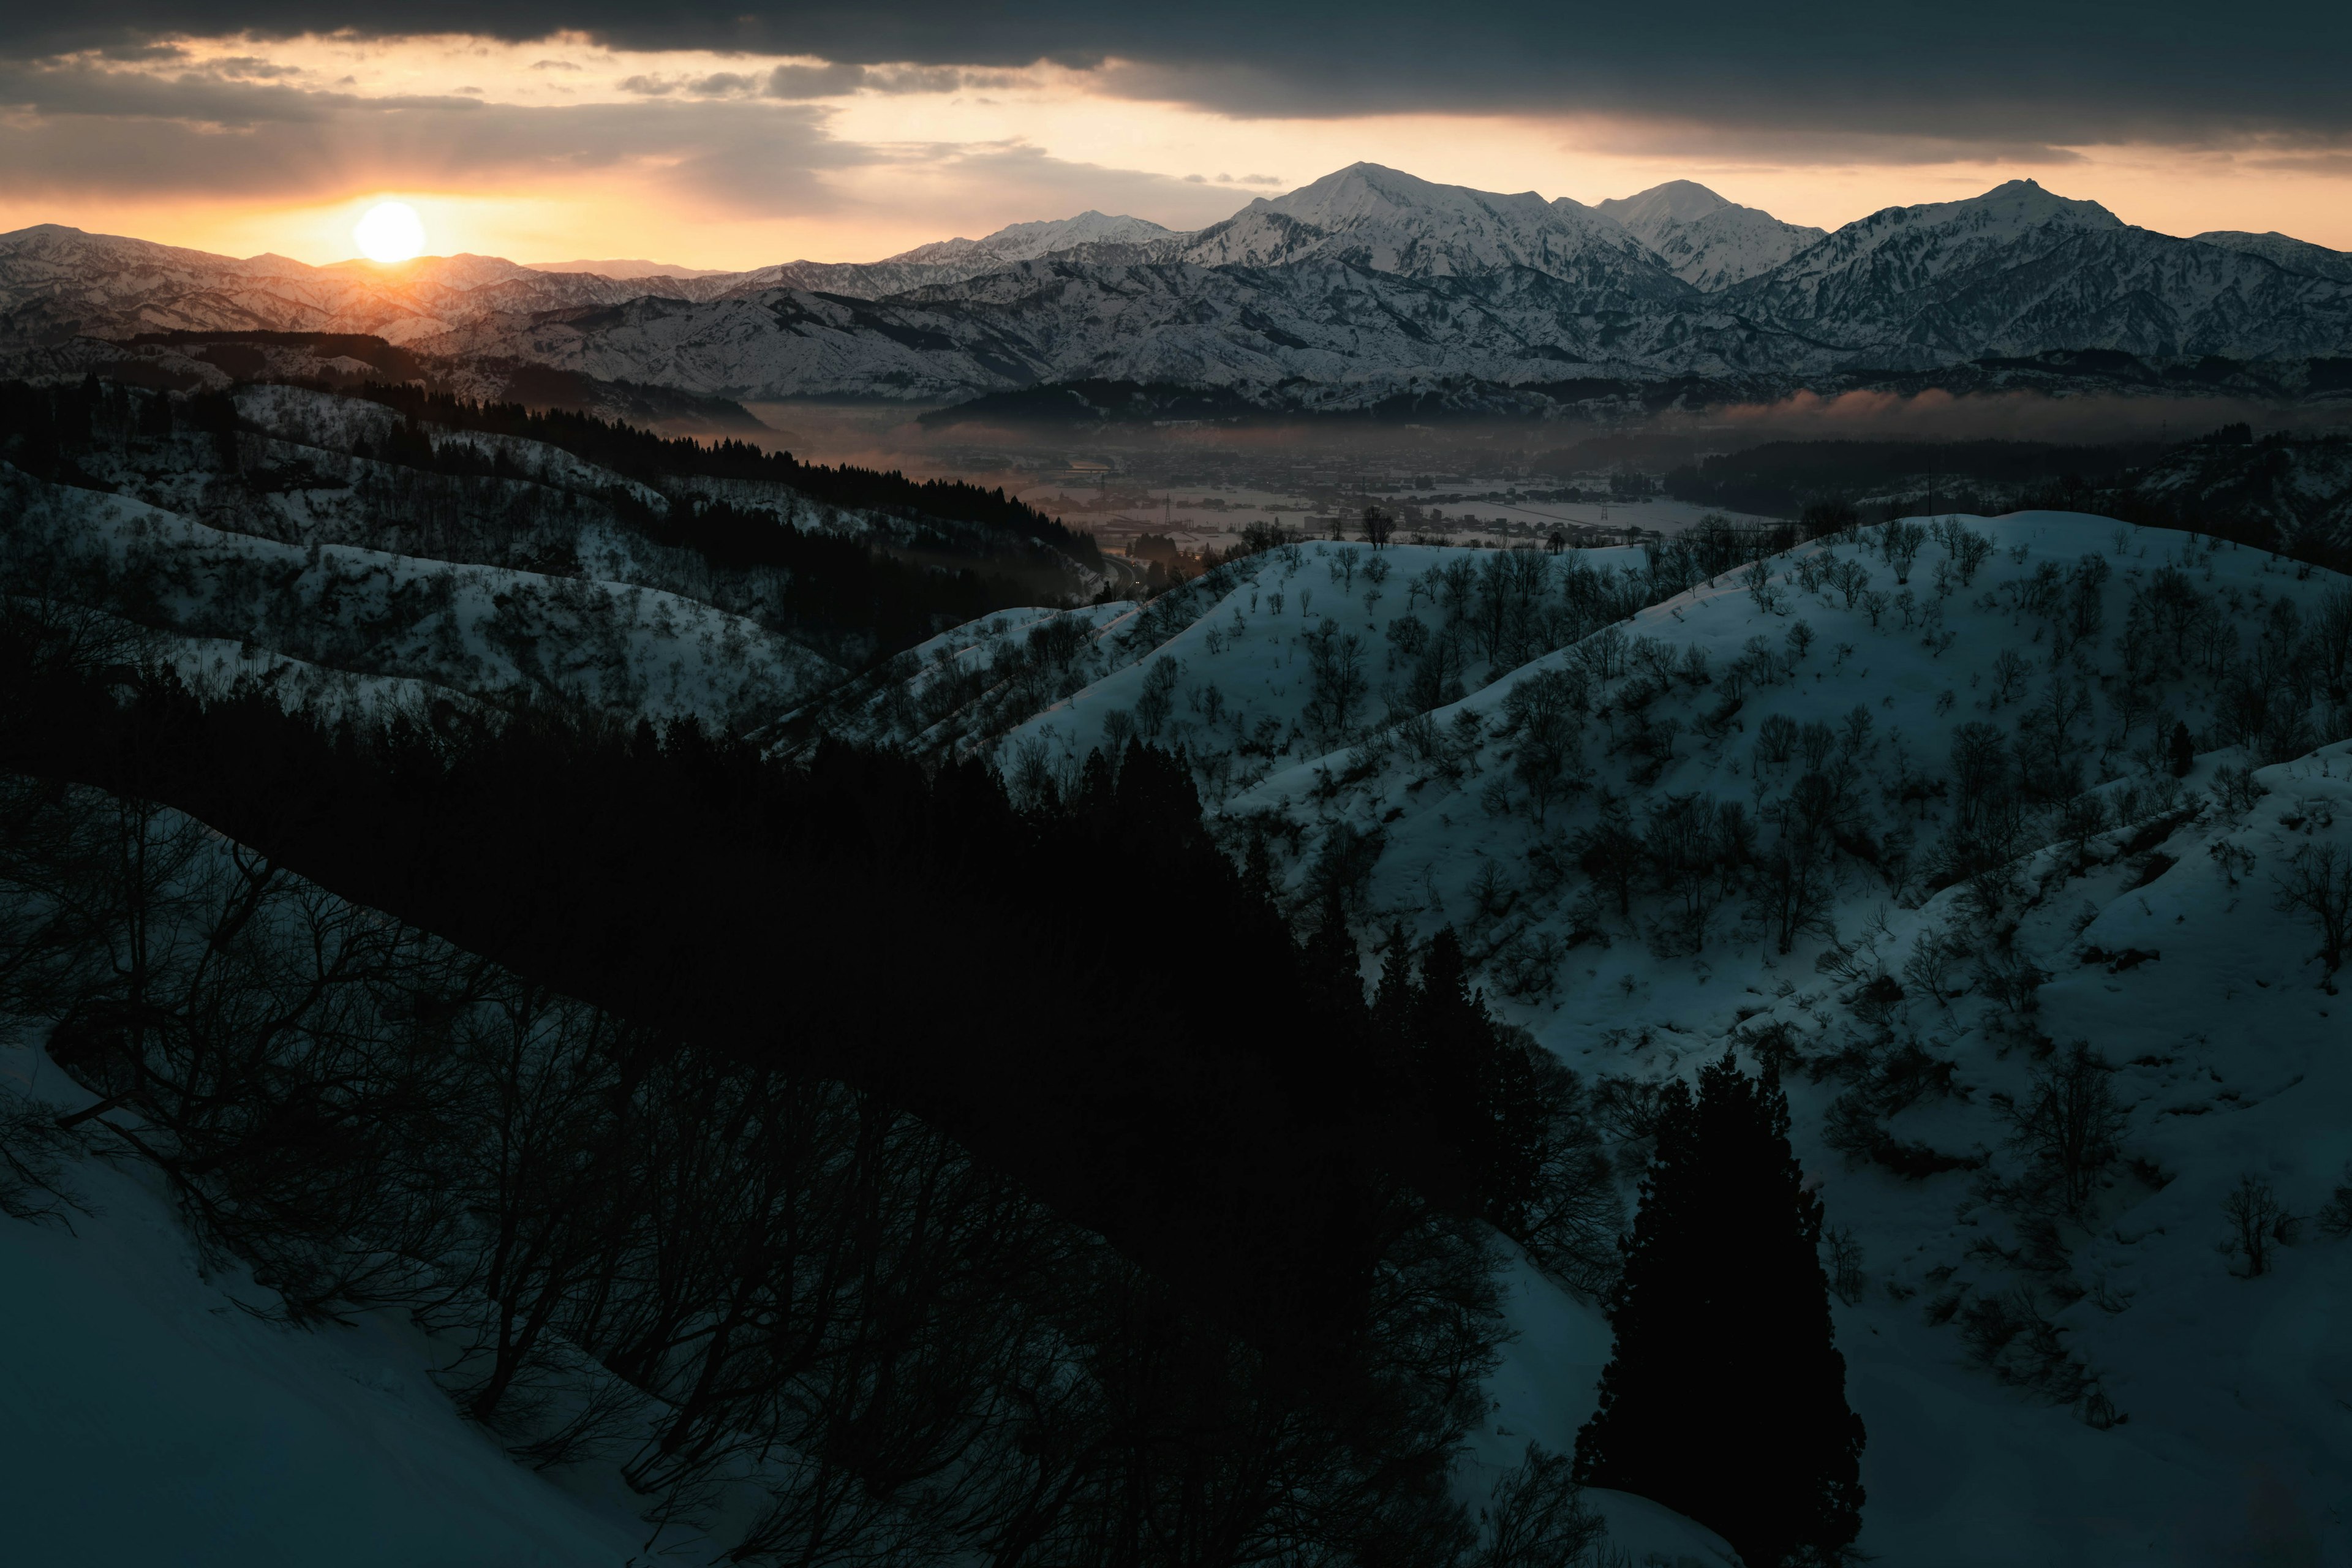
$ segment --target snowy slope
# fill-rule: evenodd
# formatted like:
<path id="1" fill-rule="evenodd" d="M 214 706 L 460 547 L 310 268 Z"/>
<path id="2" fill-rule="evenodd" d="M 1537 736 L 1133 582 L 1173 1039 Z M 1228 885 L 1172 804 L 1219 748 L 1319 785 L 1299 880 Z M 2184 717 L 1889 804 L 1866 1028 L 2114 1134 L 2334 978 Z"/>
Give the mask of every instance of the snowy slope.
<path id="1" fill-rule="evenodd" d="M 997 263 L 1034 259 L 1085 245 L 1108 243 L 1142 245 L 1187 237 L 1151 221 L 1130 216 L 1108 215 L 1090 209 L 1070 218 L 1015 223 L 977 240 L 960 237 L 927 244 L 885 259 L 885 263 L 989 266 Z"/>
<path id="2" fill-rule="evenodd" d="M 749 620 L 690 598 L 639 585 L 443 561 L 334 543 L 299 544 L 222 531 L 131 498 L 41 483 L 0 465 L 0 542 L 13 583 L 79 597 L 165 631 L 247 644 L 304 662 L 360 674 L 415 679 L 498 704 L 550 701 L 742 727 L 759 723 L 838 675 L 829 661 Z"/>
<path id="3" fill-rule="evenodd" d="M 1864 1549 L 1904 1564 L 2209 1563 L 2273 1551 L 2305 1562 L 2349 1563 L 2352 1364 L 2329 1330 L 2352 1295 L 2352 1247 L 2315 1226 L 2352 1159 L 2343 1003 L 2325 987 L 2315 927 L 2279 902 L 2278 879 L 2330 847 L 2352 856 L 2352 713 L 2320 677 L 2328 638 L 2352 642 L 2352 590 L 2342 578 L 2198 537 L 2046 512 L 1956 523 L 1990 544 L 1967 582 L 1944 542 L 1921 543 L 1903 584 L 1878 530 L 1805 547 L 1642 609 L 1612 630 L 1507 671 L 1469 667 L 1466 696 L 1438 708 L 1417 737 L 1367 696 L 1345 746 L 1316 720 L 1308 646 L 1324 618 L 1363 641 L 1373 687 L 1400 679 L 1381 658 L 1415 557 L 1402 550 L 1373 602 L 1365 545 L 1313 545 L 1177 606 L 1163 627 L 1129 626 L 1118 668 L 1009 731 L 997 752 L 1013 778 L 1066 776 L 1070 757 L 1129 726 L 1181 744 L 1234 846 L 1262 834 L 1303 910 L 1353 850 L 1359 931 L 1460 930 L 1495 1006 L 1591 1081 L 1685 1075 L 1730 1044 L 1783 1051 L 1801 1153 L 1853 1247 L 1852 1299 L 1836 1309 L 1853 1400 L 1870 1428 Z M 1806 724 L 1857 809 L 1821 922 L 1781 952 L 1754 879 L 1719 898 L 1694 934 L 1677 898 L 1643 878 L 1625 916 L 1580 864 L 1579 834 L 1614 814 L 1640 836 L 1678 797 L 1739 805 L 1769 850 L 1809 760 Z M 2122 1118 L 2118 1149 L 2079 1215 L 2044 1213 L 2009 1113 L 2079 1038 L 2098 1054 Z M 2020 814 L 2005 863 L 1972 884 L 1938 870 L 1964 810 L 1955 750 L 1977 733 L 2035 757 L 2054 730 L 2087 795 Z M 1521 1282 L 1522 1332 L 1496 1379 L 1498 1443 L 1573 1428 L 1600 1361 L 1591 1310 Z M 1590 681 L 1581 782 L 1539 815 L 1518 769 L 1514 694 L 1580 666 Z M 2250 1174 L 2270 1184 L 2300 1226 L 2259 1279 L 2222 1254 L 2224 1197 Z M 2162 740 L 2178 718 L 2200 754 L 2187 778 L 2174 778 Z"/>
<path id="4" fill-rule="evenodd" d="M 2197 242 L 2264 258 L 2287 271 L 2352 283 L 2352 255 L 2271 231 L 2258 234 L 2242 231 L 2209 231 L 2191 237 Z"/>
<path id="5" fill-rule="evenodd" d="M 242 1269 L 204 1264 L 158 1177 L 82 1160 L 68 1176 L 94 1212 L 71 1215 L 71 1228 L 0 1218 L 0 1332 L 12 1348 L 0 1384 L 0 1457 L 9 1560 L 26 1563 L 172 1563 L 198 1568 L 332 1563 L 356 1568 L 584 1568 L 629 1563 L 647 1527 L 623 1510 L 574 1497 L 507 1457 L 491 1436 L 464 1422 L 431 1377 L 443 1357 L 394 1314 L 371 1313 L 351 1327 L 306 1331 L 263 1321 L 246 1308 L 268 1300 Z M 0 1047 L 0 1086 L 72 1110 L 91 1100 L 33 1045 Z"/>
<path id="6" fill-rule="evenodd" d="M 1701 290 L 1713 291 L 1773 269 L 1825 235 L 1822 229 L 1786 223 L 1761 210 L 1736 205 L 1695 182 L 1677 179 L 1624 198 L 1604 199 L 1594 209 L 1615 219 L 1660 257 L 1675 275 Z"/>

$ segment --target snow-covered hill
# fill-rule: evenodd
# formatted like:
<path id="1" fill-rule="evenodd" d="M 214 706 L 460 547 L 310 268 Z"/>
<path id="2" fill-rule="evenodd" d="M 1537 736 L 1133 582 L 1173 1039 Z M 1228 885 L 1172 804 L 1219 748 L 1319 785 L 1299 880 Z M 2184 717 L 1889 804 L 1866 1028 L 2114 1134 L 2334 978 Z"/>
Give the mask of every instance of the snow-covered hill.
<path id="1" fill-rule="evenodd" d="M 0 1216 L 0 1331 L 16 1349 L 0 1389 L 0 1465 L 8 1473 L 10 1557 L 24 1563 L 170 1562 L 207 1564 L 331 1562 L 358 1568 L 505 1568 L 624 1563 L 647 1531 L 618 1497 L 584 1500 L 511 1460 L 493 1436 L 465 1422 L 435 1378 L 448 1358 L 398 1313 L 380 1312 L 310 1332 L 263 1319 L 272 1296 L 245 1270 L 202 1254 L 160 1173 L 77 1160 L 67 1180 L 89 1208 L 45 1226 Z M 94 1101 L 14 1026 L 0 1047 L 0 1090 L 12 1110 L 31 1101 L 50 1115 Z"/>
<path id="2" fill-rule="evenodd" d="M 904 700 L 912 743 L 991 751 L 1023 788 L 1058 787 L 1091 748 L 1134 733 L 1182 748 L 1232 848 L 1263 844 L 1302 917 L 1337 895 L 1367 943 L 1455 926 L 1482 969 L 1487 998 L 1619 1106 L 1620 1170 L 1639 1169 L 1643 1088 L 1731 1047 L 1780 1064 L 1833 1228 L 1850 1391 L 1869 1428 L 1864 1549 L 1906 1565 L 2214 1561 L 2263 1547 L 2332 1563 L 2352 1551 L 2348 1363 L 2324 1325 L 2352 1298 L 2350 1059 L 2315 902 L 2352 896 L 2352 583 L 2221 542 L 2063 513 L 1907 521 L 1823 541 L 1659 596 L 1688 571 L 1672 560 L 1298 545 L 1234 564 L 1125 618 L 1062 634 L 1085 681 L 1015 723 L 1047 637 L 1015 616 L 945 639 Z M 1522 1339 L 1497 1381 L 1510 1432 L 1567 1443 L 1584 1406 L 1546 1382 L 1596 1370 L 1592 1309 L 1533 1284 Z M 2112 1106 L 2111 1146 L 2085 1153 L 2069 1202 L 2031 1135 L 2038 1096 Z M 2261 1198 L 2258 1268 L 2229 1214 Z"/>
<path id="3" fill-rule="evenodd" d="M 550 704 L 642 714 L 655 720 L 693 716 L 722 728 L 755 725 L 840 675 L 829 660 L 754 622 L 688 597 L 633 584 L 449 562 L 312 540 L 308 545 L 221 531 L 127 497 L 43 483 L 0 468 L 0 553 L 17 589 L 79 600 L 171 634 L 227 641 L 330 669 L 414 680 L 499 705 Z"/>
<path id="4" fill-rule="evenodd" d="M 1660 257 L 1676 276 L 1704 291 L 1713 291 L 1773 269 L 1825 235 L 1820 228 L 1786 223 L 1761 210 L 1736 205 L 1695 182 L 1677 179 L 1626 197 L 1601 201 L 1595 210 L 1615 219 Z"/>

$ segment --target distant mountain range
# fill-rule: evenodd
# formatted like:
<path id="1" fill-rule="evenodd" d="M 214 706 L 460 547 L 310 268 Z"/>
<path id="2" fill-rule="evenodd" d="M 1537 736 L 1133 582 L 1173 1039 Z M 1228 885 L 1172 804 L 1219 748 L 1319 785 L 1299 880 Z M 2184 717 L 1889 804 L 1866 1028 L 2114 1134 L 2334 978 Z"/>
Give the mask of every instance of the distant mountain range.
<path id="1" fill-rule="evenodd" d="M 328 333 L 379 336 L 432 367 L 513 381 L 518 366 L 738 400 L 848 395 L 1097 414 L 1190 404 L 1239 409 L 1538 409 L 1600 400 L 1751 395 L 1808 385 L 2112 384 L 2320 396 L 2352 392 L 2352 256 L 2275 234 L 2159 235 L 2019 180 L 1964 201 L 1889 208 L 1824 235 L 1679 181 L 1598 206 L 1436 184 L 1360 163 L 1192 234 L 1096 212 L 927 245 L 872 264 L 793 262 L 739 273 L 655 271 L 656 262 L 564 263 L 539 268 L 477 255 L 316 268 L 271 255 L 242 260 L 47 225 L 0 237 L 0 372 L 59 376 L 135 357 L 163 376 L 212 374 L 173 333 Z"/>

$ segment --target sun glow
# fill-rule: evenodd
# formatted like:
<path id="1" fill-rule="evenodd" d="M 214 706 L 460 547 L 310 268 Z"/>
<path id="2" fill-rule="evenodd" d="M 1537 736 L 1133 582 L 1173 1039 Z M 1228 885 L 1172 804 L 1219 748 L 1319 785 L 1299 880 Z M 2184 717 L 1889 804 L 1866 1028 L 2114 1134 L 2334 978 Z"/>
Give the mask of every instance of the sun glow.
<path id="1" fill-rule="evenodd" d="M 425 237 L 423 221 L 415 208 L 404 202 L 383 202 L 371 208 L 355 225 L 352 237 L 363 255 L 378 263 L 397 263 L 412 258 L 425 250 Z"/>

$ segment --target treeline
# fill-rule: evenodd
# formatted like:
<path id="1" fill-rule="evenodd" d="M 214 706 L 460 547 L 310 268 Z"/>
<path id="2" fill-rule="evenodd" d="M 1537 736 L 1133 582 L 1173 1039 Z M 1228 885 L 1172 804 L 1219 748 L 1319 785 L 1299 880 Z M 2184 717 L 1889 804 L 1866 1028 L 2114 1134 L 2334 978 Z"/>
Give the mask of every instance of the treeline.
<path id="1" fill-rule="evenodd" d="M 1940 477 L 1946 480 L 1946 510 L 1957 510 L 1957 491 L 1978 485 L 2026 486 L 2054 481 L 2071 474 L 2086 481 L 2111 485 L 2128 470 L 2152 461 L 2164 448 L 2157 443 L 2086 446 L 1995 440 L 1952 442 L 1833 440 L 1770 442 L 1740 451 L 1712 456 L 1671 469 L 1663 483 L 1667 495 L 1691 503 L 1794 519 L 1808 501 L 1825 496 L 1859 497 Z"/>
<path id="2" fill-rule="evenodd" d="M 529 408 L 520 404 L 478 402 L 411 386 L 371 384 L 352 394 L 398 410 L 412 423 L 526 438 L 559 447 L 598 466 L 652 485 L 666 478 L 690 477 L 780 483 L 830 505 L 971 523 L 1040 542 L 1085 561 L 1097 554 L 1092 535 L 1071 530 L 1003 490 L 947 479 L 913 480 L 898 471 L 803 463 L 786 452 L 772 452 L 733 438 L 706 444 L 687 437 L 670 437 L 579 411 Z"/>
<path id="3" fill-rule="evenodd" d="M 2311 438 L 2275 434 L 2258 440 L 2242 422 L 2170 447 L 2150 442 L 2085 446 L 1998 441 L 1944 443 L 1845 441 L 1777 442 L 1685 465 L 1667 474 L 1664 489 L 1677 500 L 1803 521 L 1809 538 L 1842 526 L 1917 513 L 1997 513 L 2037 510 L 2082 512 L 2145 526 L 2203 533 L 2338 571 L 2352 570 L 2352 549 L 2338 531 L 2294 525 L 2298 516 L 2326 511 L 2336 501 L 2299 492 L 2291 447 L 2315 445 Z M 2156 488 L 2147 482 L 2149 472 L 2167 461 L 2187 466 L 2207 480 L 2201 487 Z M 1876 496 L 1866 519 L 1856 506 L 1864 496 Z"/>
<path id="4" fill-rule="evenodd" d="M 0 381 L 0 458 L 36 478 L 81 488 L 111 490 L 113 485 L 88 472 L 78 459 L 100 438 L 164 439 L 184 432 L 213 437 L 226 467 L 234 468 L 238 417 L 233 402 L 226 393 L 197 393 L 177 401 L 162 393 L 143 392 L 91 376 L 76 384 L 38 387 L 19 380 Z"/>
<path id="5" fill-rule="evenodd" d="M 823 630 L 825 646 L 845 649 L 845 637 L 871 637 L 871 657 L 883 657 L 915 646 L 942 630 L 1001 610 L 1034 604 L 1042 595 L 1034 577 L 995 570 L 945 555 L 912 560 L 873 548 L 856 537 L 796 527 L 764 512 L 692 497 L 674 500 L 665 512 L 615 500 L 620 517 L 658 543 L 692 551 L 722 573 L 770 567 L 783 574 L 773 609 L 787 626 Z"/>

